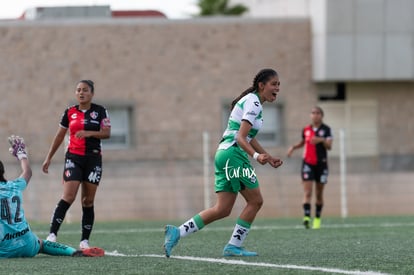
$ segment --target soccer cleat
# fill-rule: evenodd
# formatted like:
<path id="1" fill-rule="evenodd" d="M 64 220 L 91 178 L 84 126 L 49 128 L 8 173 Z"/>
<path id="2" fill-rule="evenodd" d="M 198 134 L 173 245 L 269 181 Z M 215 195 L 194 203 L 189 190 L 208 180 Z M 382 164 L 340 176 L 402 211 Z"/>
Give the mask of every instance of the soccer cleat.
<path id="1" fill-rule="evenodd" d="M 88 240 L 84 239 L 86 240 L 82 240 L 80 243 L 79 248 L 82 249 L 87 249 L 89 248 L 89 244 Z"/>
<path id="2" fill-rule="evenodd" d="M 74 257 L 101 257 L 105 255 L 105 251 L 101 248 L 95 247 L 91 247 L 87 248 L 75 251 L 72 255 Z"/>
<path id="3" fill-rule="evenodd" d="M 224 247 L 223 252 L 223 256 L 258 256 L 257 252 L 249 251 L 246 250 L 242 247 L 238 247 L 231 244 L 228 244 Z"/>
<path id="4" fill-rule="evenodd" d="M 48 241 L 52 242 L 56 242 L 57 238 L 57 237 L 54 233 L 50 233 L 46 239 Z"/>
<path id="5" fill-rule="evenodd" d="M 180 232 L 179 228 L 176 227 L 171 225 L 166 225 L 165 228 L 165 236 L 164 249 L 166 257 L 170 257 L 171 252 L 173 247 L 176 246 L 180 238 Z"/>
<path id="6" fill-rule="evenodd" d="M 321 218 L 315 217 L 313 221 L 313 227 L 311 228 L 316 229 L 320 229 L 321 227 Z"/>
<path id="7" fill-rule="evenodd" d="M 310 227 L 311 218 L 308 216 L 304 216 L 303 220 L 303 224 L 306 229 L 309 229 Z"/>

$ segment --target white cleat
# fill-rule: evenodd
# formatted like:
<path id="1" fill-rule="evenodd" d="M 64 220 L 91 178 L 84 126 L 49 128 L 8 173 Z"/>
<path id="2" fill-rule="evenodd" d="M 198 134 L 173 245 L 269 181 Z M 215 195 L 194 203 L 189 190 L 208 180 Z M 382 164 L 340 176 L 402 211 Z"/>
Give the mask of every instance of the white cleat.
<path id="1" fill-rule="evenodd" d="M 80 243 L 79 248 L 82 249 L 86 249 L 90 248 L 89 245 L 89 244 L 88 240 L 84 239 L 86 240 L 82 240 Z"/>
<path id="2" fill-rule="evenodd" d="M 46 239 L 48 241 L 52 242 L 56 242 L 57 238 L 57 237 L 54 233 L 50 233 Z"/>

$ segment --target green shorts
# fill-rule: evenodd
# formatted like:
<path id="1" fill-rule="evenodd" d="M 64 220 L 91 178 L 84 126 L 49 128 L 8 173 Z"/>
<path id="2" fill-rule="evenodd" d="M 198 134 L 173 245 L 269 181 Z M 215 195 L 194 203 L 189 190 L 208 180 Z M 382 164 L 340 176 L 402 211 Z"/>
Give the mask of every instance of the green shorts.
<path id="1" fill-rule="evenodd" d="M 253 189 L 259 186 L 255 170 L 251 165 L 246 152 L 236 145 L 224 150 L 222 149 L 217 150 L 215 157 L 215 192 L 226 192 L 237 193 L 241 190 L 246 189 Z"/>

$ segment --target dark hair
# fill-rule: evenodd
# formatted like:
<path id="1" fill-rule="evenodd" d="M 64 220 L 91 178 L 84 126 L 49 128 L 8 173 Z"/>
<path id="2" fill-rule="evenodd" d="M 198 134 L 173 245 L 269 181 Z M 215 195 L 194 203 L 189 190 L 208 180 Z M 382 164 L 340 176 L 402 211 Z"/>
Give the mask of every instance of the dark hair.
<path id="1" fill-rule="evenodd" d="M 231 102 L 231 110 L 232 110 L 239 100 L 247 94 L 258 90 L 258 87 L 259 83 L 265 83 L 272 77 L 274 77 L 278 75 L 276 71 L 272 69 L 267 68 L 259 71 L 256 75 L 253 80 L 252 86 L 247 89 Z"/>
<path id="2" fill-rule="evenodd" d="M 77 83 L 83 83 L 87 84 L 90 88 L 92 93 L 94 92 L 94 82 L 91 80 L 81 80 Z"/>
<path id="3" fill-rule="evenodd" d="M 317 109 L 321 114 L 323 118 L 324 115 L 324 112 L 322 108 L 318 106 L 314 106 L 313 109 Z"/>
<path id="4" fill-rule="evenodd" d="M 0 182 L 5 182 L 7 181 L 4 176 L 4 174 L 5 172 L 3 163 L 0 161 Z"/>

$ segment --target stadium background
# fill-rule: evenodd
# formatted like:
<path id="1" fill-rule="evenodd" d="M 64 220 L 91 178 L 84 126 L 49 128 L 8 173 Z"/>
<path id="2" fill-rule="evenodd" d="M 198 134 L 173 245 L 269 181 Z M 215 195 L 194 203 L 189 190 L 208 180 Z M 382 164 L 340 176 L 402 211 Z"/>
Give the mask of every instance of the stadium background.
<path id="1" fill-rule="evenodd" d="M 365 63 L 355 69 L 355 76 L 332 76 L 335 72 L 330 62 L 323 74 L 317 74 L 321 60 L 315 58 L 315 25 L 309 16 L 284 18 L 224 18 L 179 20 L 157 19 L 121 19 L 101 18 L 18 21 L 0 22 L 0 87 L 1 91 L 0 136 L 1 159 L 6 163 L 7 178 L 18 174 L 15 161 L 7 153 L 7 136 L 14 133 L 25 137 L 28 144 L 34 175 L 25 199 L 26 214 L 31 220 L 48 221 L 52 211 L 61 194 L 61 176 L 63 164 L 63 145 L 56 154 L 48 176 L 42 173 L 40 166 L 57 129 L 60 116 L 65 108 L 74 102 L 74 88 L 79 79 L 92 79 L 96 84 L 95 101 L 108 107 L 109 111 L 127 110 L 128 119 L 127 147 L 104 149 L 104 175 L 96 200 L 96 220 L 166 219 L 185 218 L 204 208 L 205 197 L 204 180 L 203 132 L 210 135 L 208 155 L 211 163 L 222 130 L 226 104 L 251 84 L 254 75 L 260 68 L 273 67 L 279 72 L 282 83 L 277 105 L 280 112 L 279 142 L 265 146 L 272 153 L 284 157 L 288 146 L 299 139 L 301 129 L 309 120 L 309 109 L 317 103 L 326 109 L 326 121 L 335 131 L 334 151 L 330 158 L 331 173 L 326 191 L 325 216 L 341 216 L 339 129 L 346 129 L 346 174 L 348 215 L 389 215 L 412 214 L 413 179 L 414 133 L 412 119 L 414 98 L 413 69 L 405 67 L 387 74 L 370 75 L 372 64 Z M 265 201 L 259 217 L 280 217 L 301 216 L 300 152 L 293 159 L 285 159 L 284 166 L 276 170 L 269 167 L 256 167 Z M 346 99 L 324 98 L 326 89 L 337 89 L 346 85 Z M 384 7 L 395 7 L 394 18 L 401 17 L 401 3 L 412 6 L 409 1 L 380 1 Z M 79 201 L 70 210 L 66 220 L 79 219 Z M 213 201 L 213 169 L 210 165 L 209 182 L 209 195 Z M 412 44 L 410 53 L 398 62 L 414 62 Z M 396 34 L 398 30 L 385 31 L 383 36 Z M 341 52 L 334 52 L 333 56 L 340 61 Z M 373 36 L 369 31 L 355 36 Z M 369 26 L 369 20 L 360 24 Z M 345 67 L 342 62 L 335 67 Z M 367 3 L 362 0 L 351 3 Z"/>

